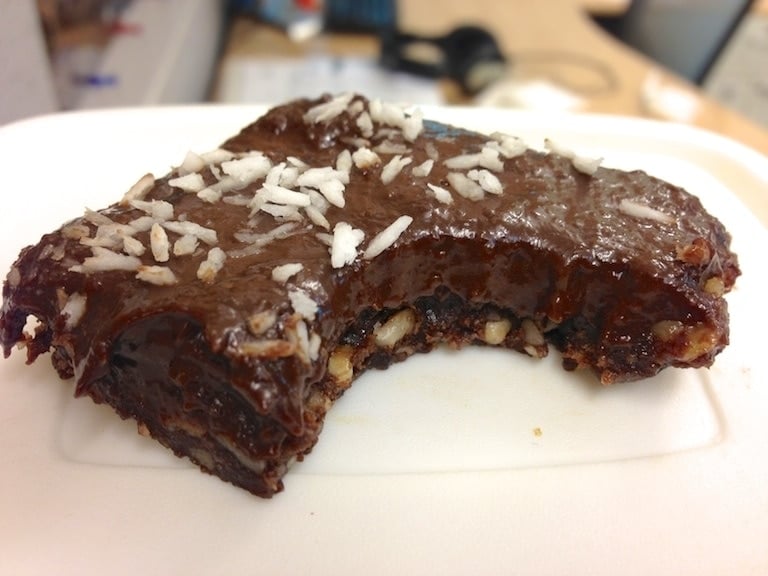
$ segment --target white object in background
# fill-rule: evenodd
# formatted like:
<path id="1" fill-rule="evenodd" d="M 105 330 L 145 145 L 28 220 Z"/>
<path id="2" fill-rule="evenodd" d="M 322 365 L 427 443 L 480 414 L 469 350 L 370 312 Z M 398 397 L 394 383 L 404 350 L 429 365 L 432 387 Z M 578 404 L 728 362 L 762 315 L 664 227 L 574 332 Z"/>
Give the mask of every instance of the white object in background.
<path id="1" fill-rule="evenodd" d="M 215 99 L 220 102 L 234 103 L 251 102 L 267 103 L 280 102 L 299 97 L 316 96 L 325 92 L 335 93 L 364 91 L 367 97 L 421 104 L 440 104 L 442 100 L 437 81 L 402 73 L 395 73 L 382 69 L 373 59 L 365 58 L 338 57 L 323 54 L 302 58 L 232 58 L 225 62 L 220 76 Z"/>
<path id="2" fill-rule="evenodd" d="M 0 124 L 35 115 L 52 112 L 58 109 L 58 102 L 51 77 L 50 68 L 36 5 L 32 1 L 0 0 L 0 87 Z"/>
<path id="3" fill-rule="evenodd" d="M 115 35 L 104 50 L 98 69 L 94 74 L 98 77 L 115 78 L 115 82 L 80 87 L 75 103 L 76 108 L 88 108 L 175 103 L 188 103 L 205 101 L 213 78 L 223 29 L 225 7 L 223 0 L 134 0 L 121 15 L 121 21 L 140 28 L 140 34 Z"/>
<path id="4" fill-rule="evenodd" d="M 508 79 L 494 83 L 475 98 L 475 104 L 482 106 L 520 108 L 522 109 L 545 111 L 573 111 L 583 108 L 584 100 L 573 93 L 550 82 L 542 80 L 521 81 L 512 79 Z"/>
<path id="5" fill-rule="evenodd" d="M 685 123 L 691 122 L 697 113 L 699 105 L 697 96 L 681 87 L 665 83 L 660 72 L 652 71 L 646 77 L 641 88 L 641 105 L 646 112 L 658 118 L 668 120 Z"/>

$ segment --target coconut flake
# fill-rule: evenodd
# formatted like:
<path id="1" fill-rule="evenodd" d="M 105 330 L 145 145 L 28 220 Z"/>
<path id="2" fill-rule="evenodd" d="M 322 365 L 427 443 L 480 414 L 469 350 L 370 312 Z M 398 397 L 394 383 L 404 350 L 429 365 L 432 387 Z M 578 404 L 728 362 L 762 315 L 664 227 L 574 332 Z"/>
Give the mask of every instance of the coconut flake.
<path id="1" fill-rule="evenodd" d="M 488 146 L 497 149 L 501 155 L 508 159 L 516 157 L 521 155 L 527 151 L 528 147 L 524 141 L 520 138 L 499 132 L 495 132 L 490 135 L 495 140 L 486 144 Z"/>
<path id="2" fill-rule="evenodd" d="M 285 332 L 288 340 L 295 348 L 297 356 L 305 363 L 309 363 L 310 359 L 309 340 L 308 329 L 305 321 L 302 319 L 300 314 L 295 314 L 286 324 Z"/>
<path id="3" fill-rule="evenodd" d="M 434 161 L 438 161 L 439 157 L 439 152 L 436 147 L 432 141 L 427 141 L 425 145 L 425 151 L 428 157 Z"/>
<path id="4" fill-rule="evenodd" d="M 486 145 L 481 149 L 480 156 L 480 166 L 496 172 L 501 172 L 504 168 L 503 162 L 498 155 L 500 155 L 499 150 Z"/>
<path id="5" fill-rule="evenodd" d="M 167 234 L 160 224 L 156 223 L 152 227 L 150 233 L 150 247 L 155 261 L 160 262 L 167 262 L 169 258 L 169 248 L 170 248 Z"/>
<path id="6" fill-rule="evenodd" d="M 270 159 L 261 152 L 253 152 L 244 157 L 222 162 L 221 167 L 222 171 L 227 175 L 233 177 L 237 186 L 244 186 L 266 176 L 272 167 Z M 221 184 L 225 181 L 223 180 L 217 184 Z"/>
<path id="7" fill-rule="evenodd" d="M 622 199 L 619 205 L 619 211 L 633 217 L 652 220 L 664 224 L 670 224 L 674 222 L 674 218 L 670 215 L 655 209 L 647 205 L 636 202 L 626 199 Z"/>
<path id="8" fill-rule="evenodd" d="M 286 188 L 293 189 L 297 185 L 297 181 L 299 173 L 299 169 L 293 166 L 288 166 L 282 170 L 278 183 L 281 186 Z"/>
<path id="9" fill-rule="evenodd" d="M 501 183 L 497 177 L 487 169 L 473 169 L 468 172 L 467 176 L 472 180 L 478 182 L 484 191 L 493 194 L 500 194 L 504 191 Z"/>
<path id="10" fill-rule="evenodd" d="M 34 340 L 39 332 L 43 327 L 43 323 L 38 317 L 33 314 L 28 314 L 26 318 L 26 322 L 22 329 L 22 333 L 27 340 Z"/>
<path id="11" fill-rule="evenodd" d="M 63 237 L 68 239 L 75 240 L 80 240 L 86 238 L 90 236 L 90 229 L 87 225 L 83 224 L 71 224 L 62 228 L 61 232 Z"/>
<path id="12" fill-rule="evenodd" d="M 207 187 L 197 193 L 197 197 L 205 202 L 210 203 L 216 203 L 221 199 L 222 195 L 222 191 L 209 187 Z"/>
<path id="13" fill-rule="evenodd" d="M 310 168 L 299 175 L 296 182 L 299 186 L 316 189 L 332 204 L 339 207 L 344 207 L 345 201 L 343 193 L 345 188 L 345 184 L 349 182 L 349 173 L 337 170 L 331 167 L 324 167 L 322 168 Z"/>
<path id="14" fill-rule="evenodd" d="M 271 274 L 274 281 L 284 284 L 293 276 L 300 272 L 303 268 L 303 264 L 299 263 L 287 263 L 289 264 L 280 265 L 273 268 Z"/>
<path id="15" fill-rule="evenodd" d="M 175 275 L 171 269 L 165 266 L 159 266 L 154 265 L 150 266 L 140 266 L 136 275 L 137 279 L 156 285 L 161 286 L 171 285 L 177 283 Z"/>
<path id="16" fill-rule="evenodd" d="M 484 192 L 481 186 L 462 173 L 456 172 L 451 172 L 446 175 L 446 178 L 455 191 L 462 196 L 470 200 L 476 201 L 481 200 L 484 196 Z"/>
<path id="17" fill-rule="evenodd" d="M 255 198 L 259 197 L 264 201 L 279 204 L 303 207 L 311 204 L 309 196 L 304 193 L 291 190 L 275 184 L 265 183 L 261 189 L 256 194 Z"/>
<path id="18" fill-rule="evenodd" d="M 220 164 L 223 162 L 231 160 L 235 157 L 234 153 L 225 149 L 218 148 L 207 152 L 202 154 L 201 157 L 206 164 Z"/>
<path id="19" fill-rule="evenodd" d="M 594 175 L 604 159 L 600 157 L 595 158 L 582 156 L 574 156 L 572 159 L 572 163 L 575 169 L 587 175 Z"/>
<path id="20" fill-rule="evenodd" d="M 189 255 L 194 253 L 198 245 L 198 239 L 196 236 L 189 234 L 185 234 L 175 241 L 173 248 L 173 255 L 180 256 Z"/>
<path id="21" fill-rule="evenodd" d="M 343 183 L 339 180 L 328 180 L 317 185 L 320 192 L 327 200 L 331 204 L 338 207 L 344 207 L 345 203 L 345 199 L 343 194 L 345 187 Z"/>
<path id="22" fill-rule="evenodd" d="M 564 157 L 570 160 L 575 169 L 588 175 L 592 175 L 595 173 L 602 162 L 603 158 L 593 158 L 585 156 L 577 155 L 575 151 L 551 139 L 545 139 L 544 143 L 546 149 L 550 152 Z"/>
<path id="23" fill-rule="evenodd" d="M 145 232 L 151 229 L 152 225 L 157 221 L 154 218 L 148 215 L 145 215 L 130 221 L 128 224 L 135 232 Z"/>
<path id="24" fill-rule="evenodd" d="M 472 168 L 476 168 L 480 166 L 481 155 L 478 152 L 473 154 L 463 154 L 446 159 L 443 163 L 451 170 L 467 170 Z"/>
<path id="25" fill-rule="evenodd" d="M 386 228 L 380 232 L 372 239 L 362 257 L 369 260 L 379 255 L 385 250 L 393 245 L 404 231 L 409 227 L 413 220 L 412 216 L 401 216 Z"/>
<path id="26" fill-rule="evenodd" d="M 136 239 L 130 236 L 125 236 L 122 238 L 123 246 L 123 252 L 129 255 L 134 256 L 139 256 L 143 255 L 146 249 L 143 243 Z"/>
<path id="27" fill-rule="evenodd" d="M 260 206 L 259 210 L 268 214 L 279 220 L 296 221 L 301 221 L 303 218 L 297 206 L 291 205 L 286 205 L 270 203 L 265 203 Z"/>
<path id="28" fill-rule="evenodd" d="M 263 247 L 275 240 L 285 238 L 290 236 L 296 232 L 297 224 L 294 222 L 287 222 L 276 227 L 268 232 L 260 234 L 249 232 L 235 232 L 234 237 L 239 241 L 249 245 L 241 249 L 231 251 L 227 254 L 231 257 L 237 258 L 252 255 L 260 252 Z"/>
<path id="29" fill-rule="evenodd" d="M 209 283 L 213 282 L 218 272 L 222 269 L 227 256 L 221 248 L 215 247 L 209 250 L 207 257 L 199 266 L 197 272 L 197 277 L 204 282 Z"/>
<path id="30" fill-rule="evenodd" d="M 328 101 L 314 106 L 304 114 L 303 119 L 305 123 L 325 123 L 329 122 L 347 110 L 349 104 L 354 96 L 354 93 L 346 93 L 335 97 Z"/>
<path id="31" fill-rule="evenodd" d="M 189 150 L 186 154 L 184 159 L 178 169 L 179 175 L 185 175 L 201 171 L 206 165 L 206 161 L 199 155 Z"/>
<path id="32" fill-rule="evenodd" d="M 309 168 L 302 172 L 297 180 L 298 186 L 305 186 L 313 188 L 317 188 L 322 183 L 329 180 L 338 180 L 345 184 L 349 183 L 349 173 L 335 169 L 329 166 L 315 168 Z"/>
<path id="33" fill-rule="evenodd" d="M 399 155 L 395 155 L 383 168 L 381 174 L 381 180 L 384 185 L 389 185 L 402 170 L 406 166 L 412 162 L 412 158 L 409 157 L 403 158 Z"/>
<path id="34" fill-rule="evenodd" d="M 294 156 L 289 156 L 285 159 L 290 165 L 296 168 L 301 172 L 303 172 L 309 168 L 308 164 L 302 160 Z"/>
<path id="35" fill-rule="evenodd" d="M 130 202 L 131 207 L 143 211 L 155 221 L 161 221 L 170 220 L 174 215 L 174 208 L 172 204 L 166 201 L 158 200 L 145 201 L 139 200 L 134 200 Z"/>
<path id="36" fill-rule="evenodd" d="M 427 185 L 429 190 L 435 198 L 440 202 L 444 204 L 451 204 L 453 200 L 451 193 L 446 189 L 442 187 L 428 183 Z"/>
<path id="37" fill-rule="evenodd" d="M 272 359 L 293 356 L 296 351 L 296 344 L 286 340 L 276 339 L 267 339 L 263 340 L 242 342 L 239 347 L 242 354 L 249 357 L 268 358 Z"/>
<path id="38" fill-rule="evenodd" d="M 362 136 L 366 138 L 370 138 L 373 134 L 373 123 L 369 113 L 366 111 L 362 111 L 356 120 L 356 124 L 359 129 Z"/>
<path id="39" fill-rule="evenodd" d="M 366 147 L 359 147 L 352 155 L 352 159 L 356 167 L 361 170 L 367 170 L 372 168 L 381 163 L 381 160 L 378 154 Z"/>
<path id="40" fill-rule="evenodd" d="M 320 350 L 322 342 L 321 336 L 317 333 L 313 331 L 310 335 L 309 340 L 309 359 L 312 361 L 316 361 L 319 357 Z"/>
<path id="41" fill-rule="evenodd" d="M 61 310 L 61 315 L 65 317 L 65 325 L 66 329 L 70 330 L 78 325 L 86 310 L 86 296 L 78 293 L 73 293 L 67 297 L 67 299 Z"/>
<path id="42" fill-rule="evenodd" d="M 314 319 L 318 309 L 318 305 L 309 295 L 304 289 L 298 288 L 289 289 L 288 295 L 294 311 L 307 320 L 312 321 Z"/>
<path id="43" fill-rule="evenodd" d="M 373 121 L 402 129 L 406 119 L 405 111 L 402 107 L 388 102 L 383 102 L 378 99 L 374 99 L 369 104 L 369 113 Z"/>
<path id="44" fill-rule="evenodd" d="M 122 247 L 123 238 L 126 236 L 131 236 L 137 232 L 131 226 L 115 223 L 98 226 L 94 237 L 85 236 L 79 239 L 80 244 L 88 246 L 99 246 L 112 249 L 118 249 Z"/>
<path id="45" fill-rule="evenodd" d="M 408 141 L 413 143 L 423 130 L 423 114 L 421 110 L 417 108 L 410 115 L 406 117 L 402 124 L 403 136 Z"/>
<path id="46" fill-rule="evenodd" d="M 311 222 L 315 225 L 323 228 L 329 231 L 330 227 L 330 223 L 322 212 L 322 211 L 314 206 L 309 206 L 304 209 Z"/>
<path id="47" fill-rule="evenodd" d="M 134 256 L 120 254 L 106 248 L 95 246 L 91 248 L 94 256 L 86 257 L 81 264 L 72 266 L 68 269 L 73 272 L 86 273 L 112 271 L 137 271 L 141 265 L 141 260 Z"/>
<path id="48" fill-rule="evenodd" d="M 218 243 L 217 232 L 213 229 L 206 228 L 196 223 L 189 221 L 165 221 L 160 224 L 167 230 L 182 236 L 187 234 L 195 236 L 208 245 L 214 245 Z"/>
<path id="49" fill-rule="evenodd" d="M 336 170 L 340 172 L 344 172 L 349 173 L 352 167 L 353 163 L 352 155 L 348 149 L 343 149 L 338 155 L 336 159 Z"/>
<path id="50" fill-rule="evenodd" d="M 328 233 L 324 233 L 320 232 L 315 234 L 315 237 L 323 244 L 331 248 L 333 243 L 333 235 Z"/>
<path id="51" fill-rule="evenodd" d="M 334 226 L 333 237 L 331 247 L 331 262 L 333 268 L 340 268 L 347 264 L 351 264 L 355 259 L 357 255 L 357 247 L 362 241 L 364 237 L 364 232 L 358 229 L 354 229 L 351 225 L 345 222 L 339 222 Z"/>
<path id="52" fill-rule="evenodd" d="M 83 218 L 87 221 L 96 226 L 109 225 L 116 224 L 109 217 L 100 212 L 94 211 L 86 207 Z"/>
<path id="53" fill-rule="evenodd" d="M 122 206 L 128 206 L 132 200 L 140 200 L 144 198 L 149 190 L 151 189 L 155 182 L 155 178 L 152 173 L 148 173 L 143 176 L 134 184 L 129 189 L 124 195 L 119 204 Z"/>
<path id="54" fill-rule="evenodd" d="M 265 178 L 264 184 L 276 185 L 279 184 L 282 173 L 286 167 L 286 162 L 281 162 L 278 164 L 273 166 L 268 172 Z"/>
<path id="55" fill-rule="evenodd" d="M 300 190 L 305 193 L 310 197 L 311 206 L 317 208 L 321 213 L 325 214 L 329 208 L 330 204 L 326 198 L 319 191 L 309 188 L 301 188 Z"/>
<path id="56" fill-rule="evenodd" d="M 434 164 L 434 160 L 428 159 L 419 165 L 412 168 L 411 172 L 414 177 L 425 177 L 429 175 L 432 169 Z"/>
<path id="57" fill-rule="evenodd" d="M 410 151 L 408 147 L 401 143 L 397 142 L 393 142 L 389 140 L 385 140 L 373 148 L 374 151 L 380 154 L 398 154 L 402 155 L 406 154 Z"/>
<path id="58" fill-rule="evenodd" d="M 201 190 L 206 186 L 202 176 L 198 173 L 191 173 L 175 178 L 168 180 L 168 185 L 190 192 L 197 192 Z"/>

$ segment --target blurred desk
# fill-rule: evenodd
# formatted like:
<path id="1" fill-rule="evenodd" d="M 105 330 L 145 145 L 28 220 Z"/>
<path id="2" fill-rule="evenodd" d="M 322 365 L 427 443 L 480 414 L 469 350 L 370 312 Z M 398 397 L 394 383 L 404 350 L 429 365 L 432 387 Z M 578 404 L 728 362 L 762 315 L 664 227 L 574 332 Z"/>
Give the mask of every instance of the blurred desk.
<path id="1" fill-rule="evenodd" d="M 645 57 L 631 50 L 600 29 L 588 16 L 587 10 L 614 10 L 627 0 L 550 0 L 546 2 L 482 0 L 443 0 L 438 7 L 431 0 L 410 0 L 399 3 L 399 25 L 404 30 L 418 34 L 441 35 L 462 24 L 476 24 L 486 27 L 494 34 L 503 52 L 512 58 L 510 78 L 522 80 L 542 79 L 577 93 L 584 100 L 580 111 L 659 118 L 658 110 L 649 105 L 650 91 L 654 86 L 672 90 L 690 105 L 688 123 L 722 134 L 768 155 L 768 132 L 705 95 L 696 87 L 663 70 Z M 223 60 L 247 56 L 302 56 L 310 48 L 289 42 L 280 32 L 246 19 L 235 19 Z M 378 42 L 373 37 L 352 35 L 333 35 L 312 42 L 322 42 L 322 49 L 331 54 L 374 56 L 378 54 Z M 744 199 L 763 222 L 768 224 L 768 199 L 761 190 L 748 193 Z M 445 83 L 441 88 L 448 104 L 470 104 L 455 86 Z M 762 0 L 757 4 L 764 10 L 768 0 Z"/>

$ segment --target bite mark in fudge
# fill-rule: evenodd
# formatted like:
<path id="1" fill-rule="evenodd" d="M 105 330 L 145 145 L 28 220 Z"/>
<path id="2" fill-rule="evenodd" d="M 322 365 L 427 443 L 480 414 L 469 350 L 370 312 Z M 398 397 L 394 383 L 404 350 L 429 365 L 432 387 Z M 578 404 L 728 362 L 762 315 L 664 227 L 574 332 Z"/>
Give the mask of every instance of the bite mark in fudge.
<path id="1" fill-rule="evenodd" d="M 565 369 L 589 368 L 606 384 L 652 376 L 664 368 L 709 366 L 728 341 L 727 294 L 740 271 L 726 229 L 688 192 L 640 172 L 614 171 L 548 140 L 548 153 L 531 150 L 517 137 L 499 133 L 484 135 L 424 120 L 419 112 L 349 94 L 277 106 L 212 152 L 187 154 L 180 166 L 162 178 L 144 174 L 117 204 L 72 220 L 22 251 L 4 282 L 0 335 L 6 357 L 17 343 L 26 347 L 29 362 L 48 350 L 61 378 L 75 377 L 77 394 L 110 404 L 122 417 L 136 419 L 139 430 L 227 481 L 266 498 L 279 491 L 290 463 L 307 455 L 317 440 L 327 410 L 361 373 L 440 346 L 492 345 L 543 358 L 551 345 L 561 352 Z"/>

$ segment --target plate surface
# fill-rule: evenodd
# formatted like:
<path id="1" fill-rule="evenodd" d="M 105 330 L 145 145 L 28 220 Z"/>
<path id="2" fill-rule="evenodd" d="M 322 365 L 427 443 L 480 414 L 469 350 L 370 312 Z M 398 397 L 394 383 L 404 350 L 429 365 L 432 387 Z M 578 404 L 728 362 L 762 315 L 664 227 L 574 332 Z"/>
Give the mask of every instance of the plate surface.
<path id="1" fill-rule="evenodd" d="M 744 273 L 729 298 L 733 342 L 710 370 L 669 370 L 645 382 L 602 388 L 588 375 L 562 372 L 556 353 L 543 361 L 495 350 L 438 351 L 362 377 L 331 411 L 316 451 L 287 475 L 285 492 L 266 502 L 207 475 L 136 434 L 135 424 L 119 420 L 108 408 L 72 398 L 73 383 L 60 381 L 45 358 L 28 367 L 21 352 L 0 363 L 0 449 L 4 463 L 0 481 L 0 574 L 322 574 L 670 574 L 768 574 L 768 372 L 761 363 L 768 233 L 731 191 L 768 186 L 768 160 L 731 141 L 695 129 L 633 119 L 586 116 L 544 116 L 485 109 L 425 108 L 425 116 L 488 132 L 500 130 L 521 136 L 537 148 L 547 136 L 584 154 L 604 156 L 606 166 L 643 169 L 695 192 L 731 231 Z M 0 154 L 6 168 L 0 231 L 0 271 L 4 276 L 20 249 L 88 207 L 96 209 L 115 201 L 145 171 L 161 175 L 182 160 L 187 150 L 202 152 L 212 148 L 264 111 L 264 107 L 221 106 L 91 112 L 44 117 L 0 128 Z"/>

